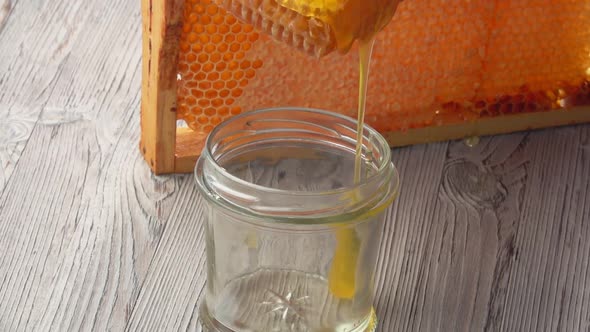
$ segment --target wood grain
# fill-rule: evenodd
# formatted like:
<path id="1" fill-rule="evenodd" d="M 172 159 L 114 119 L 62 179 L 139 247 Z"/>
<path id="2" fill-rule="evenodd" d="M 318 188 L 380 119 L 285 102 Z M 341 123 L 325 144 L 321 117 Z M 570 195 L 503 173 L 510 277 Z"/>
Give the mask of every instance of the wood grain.
<path id="1" fill-rule="evenodd" d="M 393 222 L 385 233 L 382 248 L 383 261 L 379 268 L 377 303 L 383 331 L 580 331 L 589 329 L 586 307 L 590 304 L 586 284 L 590 277 L 587 269 L 589 234 L 587 230 L 590 215 L 588 141 L 588 126 L 486 138 L 473 150 L 460 142 L 450 144 L 443 167 L 437 165 L 426 168 L 443 169 L 439 181 L 418 165 L 407 167 L 401 163 L 403 178 L 402 191 L 411 190 L 401 196 L 390 217 Z M 434 191 L 428 183 L 441 183 Z M 437 161 L 426 159 L 431 166 Z M 408 196 L 415 202 L 403 201 Z"/>
<path id="2" fill-rule="evenodd" d="M 196 189 L 192 176 L 187 175 L 179 192 L 179 199 L 171 215 L 152 263 L 146 280 L 138 299 L 126 331 L 183 331 L 195 329 L 201 331 L 198 321 L 198 303 L 203 291 L 206 276 L 204 247 L 205 241 L 203 227 L 203 201 Z"/>
<path id="3" fill-rule="evenodd" d="M 174 173 L 175 167 L 175 159 L 177 79 L 178 43 L 182 24 L 181 19 L 185 0 L 141 0 L 143 33 L 142 34 L 142 51 L 144 60 L 142 70 L 141 137 L 140 148 L 145 160 L 156 174 Z"/>
<path id="4" fill-rule="evenodd" d="M 54 87 L 55 80 L 62 75 L 64 70 L 63 63 L 67 58 L 72 47 L 72 41 L 79 35 L 83 26 L 90 18 L 91 10 L 90 6 L 84 6 L 79 2 L 72 3 L 30 0 L 10 1 L 5 0 L 0 5 L 0 81 L 0 154 L 0 194 L 8 181 L 26 144 L 28 138 L 42 110 L 46 105 Z"/>
<path id="5" fill-rule="evenodd" d="M 9 65 L 3 73 L 1 96 L 11 108 L 0 116 L 2 125 L 7 117 L 30 123 L 31 136 L 21 140 L 27 144 L 0 199 L 0 298 L 0 331 L 39 331 L 122 330 L 125 326 L 158 243 L 175 196 L 177 182 L 175 178 L 155 178 L 138 152 L 141 63 L 141 30 L 139 4 L 131 2 L 78 1 L 74 2 L 18 1 L 0 38 L 3 51 L 12 22 L 20 22 L 13 30 L 27 30 L 31 14 L 38 12 L 38 20 L 28 33 L 15 34 L 46 44 L 45 48 L 29 49 L 13 60 L 18 65 L 24 57 L 23 66 Z M 53 68 L 49 58 L 60 63 Z M 34 84 L 25 81 L 27 75 Z"/>

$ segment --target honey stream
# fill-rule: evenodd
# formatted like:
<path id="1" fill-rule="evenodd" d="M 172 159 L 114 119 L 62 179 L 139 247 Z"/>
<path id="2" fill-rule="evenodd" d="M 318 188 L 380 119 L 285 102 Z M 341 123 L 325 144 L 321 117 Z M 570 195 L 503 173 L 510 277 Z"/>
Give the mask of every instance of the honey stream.
<path id="1" fill-rule="evenodd" d="M 361 241 L 353 228 L 344 227 L 336 231 L 336 238 L 337 242 L 334 256 L 329 275 L 329 287 L 334 296 L 341 298 L 353 298 L 356 290 L 356 274 L 360 249 Z M 372 38 L 368 41 L 359 42 L 359 78 L 358 105 L 355 162 L 354 169 L 354 184 L 357 185 L 363 180 L 362 168 L 363 164 L 363 140 L 366 99 L 371 56 L 374 43 L 374 39 Z"/>

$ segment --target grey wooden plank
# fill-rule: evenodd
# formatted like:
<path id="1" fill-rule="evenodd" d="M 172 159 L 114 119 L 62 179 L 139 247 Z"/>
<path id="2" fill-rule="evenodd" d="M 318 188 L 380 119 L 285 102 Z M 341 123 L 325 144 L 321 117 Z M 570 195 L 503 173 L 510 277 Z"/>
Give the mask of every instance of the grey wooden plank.
<path id="1" fill-rule="evenodd" d="M 57 330 L 123 330 L 129 317 L 176 196 L 177 179 L 173 177 L 154 177 L 143 161 L 138 150 L 141 61 L 141 23 L 139 2 L 84 1 L 46 2 L 21 0 L 16 2 L 0 37 L 2 48 L 10 49 L 9 62 L 2 61 L 0 100 L 10 106 L 0 116 L 2 125 L 12 118 L 22 122 L 24 114 L 31 114 L 30 123 L 31 133 L 22 139 L 26 145 L 18 162 L 13 165 L 13 172 L 0 198 L 0 331 Z M 19 29 L 24 40 L 11 36 Z M 34 43 L 44 43 L 45 47 L 34 48 Z"/>
<path id="2" fill-rule="evenodd" d="M 575 331 L 588 330 L 588 293 L 587 289 L 589 248 L 588 225 L 590 218 L 588 139 L 589 126 L 574 127 L 486 138 L 475 148 L 469 148 L 460 142 L 450 143 L 441 179 L 441 186 L 435 199 L 423 194 L 411 196 L 405 203 L 401 197 L 397 208 L 405 212 L 392 217 L 398 230 L 386 231 L 382 254 L 387 264 L 382 264 L 379 275 L 392 281 L 382 282 L 376 302 L 384 331 L 537 331 L 542 330 Z M 434 205 L 433 213 L 421 219 L 412 217 L 412 212 L 421 209 L 429 210 Z M 404 177 L 421 177 L 411 169 Z M 420 180 L 408 190 L 418 190 Z"/>
<path id="3" fill-rule="evenodd" d="M 175 205 L 148 273 L 127 328 L 128 331 L 166 331 L 201 330 L 198 321 L 198 303 L 203 291 L 206 276 L 204 247 L 205 243 L 203 227 L 203 202 L 190 175 L 184 179 L 183 185 L 179 192 L 179 199 Z"/>
<path id="4" fill-rule="evenodd" d="M 127 320 L 161 234 L 177 182 L 172 178 L 153 178 L 136 148 L 138 133 L 135 121 L 130 121 L 125 129 L 128 133 L 121 137 L 112 156 L 102 161 L 92 122 L 73 123 L 54 127 L 37 127 L 30 141 L 42 148 L 26 150 L 13 178 L 19 181 L 11 181 L 0 203 L 0 250 L 3 254 L 0 260 L 0 296 L 3 300 L 0 306 L 0 330 L 18 331 L 33 330 L 121 330 Z"/>
<path id="5" fill-rule="evenodd" d="M 85 25 L 91 18 L 94 8 L 83 1 L 73 1 L 3 0 L 0 7 L 0 194 L 8 180 L 25 146 L 33 127 L 53 90 L 55 81 L 65 69 L 63 64 L 69 56 L 75 41 L 83 31 Z"/>
<path id="6" fill-rule="evenodd" d="M 376 295 L 375 304 L 380 323 L 380 327 L 383 331 L 410 330 L 398 322 L 393 322 L 391 318 L 407 310 L 409 306 L 400 302 L 408 302 L 412 297 L 413 289 L 402 285 L 415 283 L 418 275 L 412 272 L 416 270 L 417 258 L 423 255 L 425 235 L 431 232 L 429 224 L 423 221 L 431 220 L 442 177 L 442 170 L 446 157 L 448 142 L 393 150 L 393 160 L 399 170 L 401 178 L 401 191 L 399 197 L 390 210 L 381 241 L 380 257 L 376 274 Z M 401 253 L 408 253 L 402 257 Z"/>
<path id="7" fill-rule="evenodd" d="M 588 262 L 590 255 L 590 155 L 590 127 L 583 127 L 559 129 L 545 135 L 535 134 L 530 136 L 530 144 L 527 153 L 529 162 L 527 166 L 527 183 L 522 199 L 521 221 L 515 246 L 516 250 L 514 268 L 511 275 L 502 328 L 513 331 L 522 330 L 582 331 L 590 328 L 588 317 L 590 295 L 587 284 L 590 277 Z"/>
<path id="8" fill-rule="evenodd" d="M 400 209 L 405 210 L 431 210 L 422 218 L 413 218 L 405 211 L 395 222 L 395 227 L 412 230 L 405 234 L 385 233 L 385 242 L 399 242 L 407 244 L 396 249 L 383 250 L 381 254 L 394 262 L 380 271 L 382 275 L 402 274 L 399 280 L 383 285 L 392 288 L 392 294 L 378 294 L 378 307 L 382 317 L 382 330 L 387 331 L 403 330 L 412 331 L 484 331 L 490 308 L 504 301 L 500 298 L 491 298 L 492 289 L 500 291 L 504 287 L 503 268 L 514 231 L 511 226 L 518 217 L 514 201 L 519 195 L 521 172 L 518 154 L 523 134 L 484 138 L 475 148 L 469 148 L 462 142 L 454 142 L 449 145 L 444 164 L 431 167 L 440 170 L 440 184 L 434 195 L 415 194 L 410 196 Z M 421 171 L 415 172 L 413 167 L 406 176 L 419 178 L 409 189 L 420 186 Z M 414 243 L 407 241 L 416 238 Z"/>

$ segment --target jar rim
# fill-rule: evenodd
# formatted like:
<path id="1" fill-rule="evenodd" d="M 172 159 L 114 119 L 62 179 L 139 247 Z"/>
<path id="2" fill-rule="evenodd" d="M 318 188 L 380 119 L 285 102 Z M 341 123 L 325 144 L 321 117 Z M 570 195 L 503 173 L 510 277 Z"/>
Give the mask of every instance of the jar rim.
<path id="1" fill-rule="evenodd" d="M 201 190 L 207 198 L 212 198 L 210 194 L 217 198 L 215 191 L 207 185 L 202 173 L 205 160 L 211 161 L 207 164 L 217 174 L 231 182 L 253 191 L 271 195 L 288 196 L 302 198 L 311 198 L 319 196 L 325 197 L 330 196 L 341 196 L 359 191 L 368 185 L 386 181 L 387 191 L 383 195 L 384 197 L 373 205 L 371 211 L 381 204 L 388 206 L 398 193 L 399 187 L 399 173 L 391 161 L 391 150 L 385 138 L 366 123 L 363 127 L 364 137 L 368 136 L 376 140 L 378 145 L 382 148 L 380 162 L 374 172 L 357 183 L 333 189 L 301 191 L 273 188 L 251 182 L 232 174 L 215 159 L 216 136 L 229 124 L 241 121 L 248 117 L 257 116 L 274 112 L 293 112 L 313 114 L 329 117 L 345 122 L 352 127 L 356 128 L 358 122 L 347 116 L 337 113 L 313 108 L 291 107 L 276 107 L 255 110 L 243 113 L 232 117 L 214 128 L 207 137 L 203 151 L 194 170 L 194 176 Z M 268 215 L 259 212 L 255 216 L 271 217 L 275 222 L 284 217 L 286 221 L 293 220 L 293 216 L 286 216 Z M 314 224 L 321 223 L 330 223 L 329 218 L 322 222 L 318 219 L 325 219 L 311 212 L 309 217 L 315 220 Z M 295 219 L 301 220 L 306 217 L 298 214 Z M 352 214 L 358 214 L 359 211 L 351 211 Z M 218 199 L 213 199 L 216 203 L 220 203 Z M 244 210 L 239 208 L 236 210 Z"/>

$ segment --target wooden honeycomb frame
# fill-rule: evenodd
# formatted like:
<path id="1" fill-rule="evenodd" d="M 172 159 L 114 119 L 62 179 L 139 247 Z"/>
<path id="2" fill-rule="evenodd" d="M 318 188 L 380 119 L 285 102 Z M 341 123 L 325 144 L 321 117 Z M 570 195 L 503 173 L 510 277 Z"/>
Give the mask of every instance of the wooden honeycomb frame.
<path id="1" fill-rule="evenodd" d="M 140 150 L 152 170 L 156 174 L 187 173 L 192 171 L 203 146 L 205 135 L 186 128 L 178 128 L 176 122 L 178 44 L 182 25 L 182 13 L 185 0 L 142 0 L 143 36 L 143 67 L 141 111 L 141 135 Z M 389 132 L 383 133 L 392 147 L 463 138 L 473 136 L 481 136 L 558 126 L 590 122 L 590 105 L 570 109 L 518 114 L 484 118 L 464 123 L 413 129 L 402 132 Z"/>

